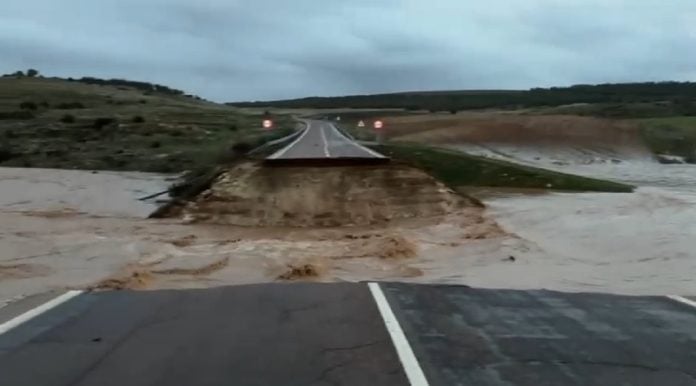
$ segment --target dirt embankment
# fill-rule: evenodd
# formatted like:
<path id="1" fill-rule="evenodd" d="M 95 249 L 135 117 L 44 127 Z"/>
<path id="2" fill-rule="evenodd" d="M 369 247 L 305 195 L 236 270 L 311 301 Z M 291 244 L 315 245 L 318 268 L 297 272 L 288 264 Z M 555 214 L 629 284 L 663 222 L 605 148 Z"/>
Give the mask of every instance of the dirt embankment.
<path id="1" fill-rule="evenodd" d="M 527 147 L 585 148 L 599 152 L 630 156 L 646 156 L 650 154 L 641 137 L 640 129 L 632 123 L 614 120 L 575 116 L 559 115 L 527 115 L 507 113 L 463 113 L 455 116 L 434 115 L 395 117 L 388 120 L 390 137 L 395 140 L 399 140 L 444 145 L 468 144 L 481 145 L 491 144 Z"/>
<path id="2" fill-rule="evenodd" d="M 310 167 L 268 168 L 250 162 L 233 167 L 218 177 L 211 187 L 186 205 L 172 210 L 170 215 L 176 215 L 194 222 L 247 226 L 304 227 L 333 227 L 381 225 L 403 220 L 445 215 L 465 206 L 474 206 L 472 202 L 455 193 L 423 171 L 403 165 L 370 166 L 362 167 Z"/>

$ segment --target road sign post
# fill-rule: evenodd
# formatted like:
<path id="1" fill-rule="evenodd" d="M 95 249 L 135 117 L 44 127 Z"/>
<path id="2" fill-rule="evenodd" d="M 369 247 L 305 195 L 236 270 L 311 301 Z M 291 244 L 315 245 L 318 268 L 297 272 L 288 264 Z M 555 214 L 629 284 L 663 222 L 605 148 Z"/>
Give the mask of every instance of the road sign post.
<path id="1" fill-rule="evenodd" d="M 377 121 L 374 121 L 373 126 L 375 131 L 376 137 L 378 143 L 383 143 L 384 139 L 384 125 L 383 121 L 379 120 L 375 120 Z"/>

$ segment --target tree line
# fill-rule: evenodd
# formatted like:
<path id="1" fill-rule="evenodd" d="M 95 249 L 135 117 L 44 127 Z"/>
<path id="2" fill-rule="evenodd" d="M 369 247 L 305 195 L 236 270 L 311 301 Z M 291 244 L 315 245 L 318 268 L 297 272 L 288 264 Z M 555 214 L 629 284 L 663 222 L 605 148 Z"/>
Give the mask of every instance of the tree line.
<path id="1" fill-rule="evenodd" d="M 401 108 L 409 110 L 454 111 L 460 110 L 491 108 L 522 108 L 548 106 L 552 107 L 573 104 L 662 102 L 663 101 L 685 104 L 690 104 L 696 101 L 696 82 L 645 82 L 643 83 L 631 83 L 588 85 L 577 85 L 569 87 L 535 88 L 527 90 L 425 92 L 419 92 L 331 97 L 313 97 L 298 99 L 274 101 L 229 103 L 229 105 L 244 107 L 320 108 Z"/>

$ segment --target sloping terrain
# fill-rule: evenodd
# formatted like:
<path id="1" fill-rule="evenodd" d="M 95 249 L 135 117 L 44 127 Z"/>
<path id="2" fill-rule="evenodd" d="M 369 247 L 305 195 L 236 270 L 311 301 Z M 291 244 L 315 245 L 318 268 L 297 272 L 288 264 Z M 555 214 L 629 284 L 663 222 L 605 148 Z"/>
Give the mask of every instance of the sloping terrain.
<path id="1" fill-rule="evenodd" d="M 234 108 L 201 100 L 194 97 L 121 85 L 91 84 L 54 78 L 2 77 L 0 83 L 0 166 L 12 166 L 177 172 L 212 163 L 233 144 L 241 142 L 255 143 L 268 134 L 261 129 L 261 112 L 241 112 Z M 295 126 L 289 116 L 276 117 L 276 133 Z"/>
<path id="2" fill-rule="evenodd" d="M 208 190 L 203 192 L 191 202 L 174 213 L 195 222 L 248 226 L 330 227 L 386 224 L 398 220 L 446 215 L 464 206 L 476 206 L 473 202 L 461 197 L 421 170 L 402 165 L 315 168 L 307 167 L 273 168 L 263 167 L 250 163 L 244 163 L 236 166 L 221 174 Z"/>

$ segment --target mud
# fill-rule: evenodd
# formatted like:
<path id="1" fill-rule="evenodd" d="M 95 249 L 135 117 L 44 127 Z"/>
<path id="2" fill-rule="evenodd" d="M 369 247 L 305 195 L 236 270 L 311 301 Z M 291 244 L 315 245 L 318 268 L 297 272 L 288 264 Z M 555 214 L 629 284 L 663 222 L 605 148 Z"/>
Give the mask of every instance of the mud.
<path id="1" fill-rule="evenodd" d="M 93 290 L 141 290 L 146 288 L 153 280 L 152 274 L 146 271 L 142 271 L 134 270 L 134 271 L 113 276 L 102 280 L 95 284 L 86 288 Z"/>
<path id="2" fill-rule="evenodd" d="M 266 168 L 248 162 L 225 172 L 215 181 L 210 189 L 203 192 L 182 210 L 181 217 L 192 223 L 207 223 L 256 227 L 334 227 L 383 225 L 402 220 L 446 215 L 470 203 L 421 170 L 402 165 L 391 165 L 375 167 Z M 178 210 L 174 210 L 173 215 L 180 215 Z"/>
<path id="3" fill-rule="evenodd" d="M 277 280 L 286 281 L 296 281 L 301 280 L 305 281 L 318 278 L 322 276 L 322 272 L 325 270 L 322 264 L 312 263 L 295 263 L 293 264 L 288 264 L 284 273 L 277 275 Z"/>
<path id="4" fill-rule="evenodd" d="M 385 223 L 347 227 L 262 227 L 187 223 L 181 219 L 145 219 L 157 205 L 137 199 L 162 190 L 168 176 L 110 175 L 105 182 L 102 175 L 75 171 L 0 169 L 0 232 L 0 305 L 18 297 L 63 288 L 144 289 L 204 288 L 214 286 L 294 280 L 331 281 L 398 281 L 455 284 L 500 288 L 543 288 L 572 291 L 594 291 L 633 294 L 671 294 L 696 295 L 695 237 L 696 180 L 693 166 L 627 163 L 568 166 L 588 175 L 609 175 L 641 185 L 636 194 L 573 194 L 478 190 L 489 209 L 464 205 L 440 216 L 403 218 Z M 114 199 L 97 206 L 94 200 L 106 192 L 113 192 Z M 13 188 L 18 180 L 30 194 Z M 57 213 L 72 213 L 67 216 L 53 216 Z"/>

